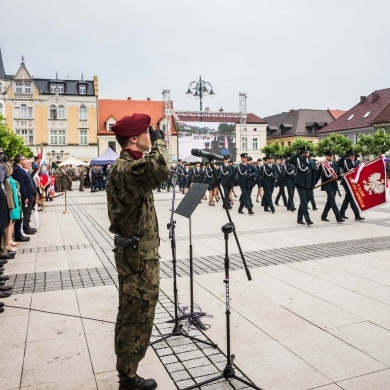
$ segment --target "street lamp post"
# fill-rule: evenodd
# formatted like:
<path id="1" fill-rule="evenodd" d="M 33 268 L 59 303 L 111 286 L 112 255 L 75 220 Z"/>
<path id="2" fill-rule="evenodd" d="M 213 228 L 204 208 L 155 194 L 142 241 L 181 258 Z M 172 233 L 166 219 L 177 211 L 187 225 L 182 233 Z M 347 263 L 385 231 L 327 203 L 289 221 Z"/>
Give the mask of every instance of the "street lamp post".
<path id="1" fill-rule="evenodd" d="M 202 80 L 201 76 L 199 76 L 199 80 L 198 82 L 194 81 L 190 82 L 189 85 L 186 95 L 189 97 L 194 96 L 192 97 L 199 98 L 200 100 L 200 110 L 202 113 L 202 101 L 204 96 L 208 95 L 211 97 L 215 96 L 212 86 L 209 82 Z"/>
<path id="2" fill-rule="evenodd" d="M 64 152 L 62 149 L 59 153 L 56 153 L 53 149 L 52 152 L 52 157 L 56 156 L 56 157 L 57 162 L 61 162 L 60 161 L 63 156 Z"/>

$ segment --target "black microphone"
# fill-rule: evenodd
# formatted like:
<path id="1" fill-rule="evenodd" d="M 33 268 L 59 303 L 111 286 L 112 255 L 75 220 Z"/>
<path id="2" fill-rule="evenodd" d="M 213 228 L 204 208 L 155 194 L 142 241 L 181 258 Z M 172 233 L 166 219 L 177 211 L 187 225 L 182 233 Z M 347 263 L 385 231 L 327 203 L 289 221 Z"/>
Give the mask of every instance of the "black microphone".
<path id="1" fill-rule="evenodd" d="M 202 150 L 198 149 L 193 149 L 192 148 L 191 153 L 193 156 L 202 157 L 206 158 L 210 160 L 214 160 L 223 161 L 225 156 L 219 155 Z"/>

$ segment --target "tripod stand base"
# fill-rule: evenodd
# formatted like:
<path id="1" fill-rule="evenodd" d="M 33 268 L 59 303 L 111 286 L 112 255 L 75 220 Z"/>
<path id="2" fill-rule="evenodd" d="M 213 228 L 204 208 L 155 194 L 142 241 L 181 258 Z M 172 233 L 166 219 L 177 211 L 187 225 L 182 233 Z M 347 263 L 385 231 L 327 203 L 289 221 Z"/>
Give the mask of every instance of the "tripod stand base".
<path id="1" fill-rule="evenodd" d="M 197 312 L 189 314 L 185 314 L 183 315 L 178 317 L 178 320 L 181 321 L 185 319 L 187 320 L 188 319 L 191 323 L 193 325 L 199 329 L 206 331 L 207 329 L 200 319 L 199 318 L 207 314 L 203 312 Z M 172 319 L 165 322 L 169 323 L 174 323 L 175 321 L 175 319 Z"/>
<path id="2" fill-rule="evenodd" d="M 199 388 L 213 382 L 217 381 L 221 379 L 234 379 L 239 381 L 254 389 L 259 390 L 263 390 L 250 382 L 242 378 L 236 376 L 235 373 L 233 366 L 234 355 L 231 355 L 231 362 L 226 365 L 224 370 L 222 374 L 210 379 L 189 387 L 188 387 L 183 390 L 187 390 Z"/>
<path id="3" fill-rule="evenodd" d="M 171 333 L 164 335 L 159 339 L 152 342 L 148 345 L 153 345 L 157 343 L 165 340 L 172 337 L 182 336 L 190 339 L 194 341 L 200 342 L 213 347 L 213 348 L 217 348 L 218 345 L 189 335 L 184 331 L 183 332 L 182 327 L 180 324 L 176 325 L 175 326 Z"/>

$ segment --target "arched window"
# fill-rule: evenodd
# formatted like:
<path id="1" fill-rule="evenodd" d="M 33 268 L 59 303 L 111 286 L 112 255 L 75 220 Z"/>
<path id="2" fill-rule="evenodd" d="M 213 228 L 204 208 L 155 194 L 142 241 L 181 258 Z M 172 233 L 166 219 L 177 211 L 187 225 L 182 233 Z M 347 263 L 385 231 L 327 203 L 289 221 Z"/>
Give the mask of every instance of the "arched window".
<path id="1" fill-rule="evenodd" d="M 50 105 L 50 119 L 57 119 L 57 107 L 54 105 Z"/>
<path id="2" fill-rule="evenodd" d="M 59 105 L 58 108 L 58 119 L 65 119 L 65 109 L 64 105 Z"/>
<path id="3" fill-rule="evenodd" d="M 21 118 L 23 119 L 27 119 L 28 117 L 28 110 L 26 104 L 21 104 L 20 108 L 21 110 Z"/>
<path id="4" fill-rule="evenodd" d="M 87 109 L 85 105 L 81 105 L 79 109 L 79 120 L 87 120 Z"/>

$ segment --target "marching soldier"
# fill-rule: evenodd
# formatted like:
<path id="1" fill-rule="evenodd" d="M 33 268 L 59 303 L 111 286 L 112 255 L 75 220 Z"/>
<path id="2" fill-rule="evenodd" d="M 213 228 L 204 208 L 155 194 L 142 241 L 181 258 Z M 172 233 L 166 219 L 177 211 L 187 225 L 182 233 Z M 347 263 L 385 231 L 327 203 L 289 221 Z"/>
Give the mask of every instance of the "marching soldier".
<path id="1" fill-rule="evenodd" d="M 232 181 L 231 181 L 233 173 L 233 167 L 230 165 L 228 163 L 229 156 L 225 154 L 223 164 L 221 164 L 220 169 L 220 180 L 222 188 L 223 188 L 225 204 L 223 204 L 223 208 L 227 207 L 228 209 L 232 208 L 229 197 L 232 186 L 231 185 Z"/>
<path id="2" fill-rule="evenodd" d="M 183 195 L 184 194 L 185 194 L 189 187 L 190 179 L 190 175 L 189 164 L 186 162 L 184 162 L 184 167 L 181 172 L 181 175 L 179 179 L 180 187 Z"/>
<path id="3" fill-rule="evenodd" d="M 84 185 L 85 173 L 85 169 L 82 165 L 80 168 L 79 175 L 80 184 L 79 187 L 79 191 L 84 191 Z"/>
<path id="4" fill-rule="evenodd" d="M 201 163 L 198 161 L 195 162 L 195 166 L 193 169 L 192 167 L 191 178 L 192 183 L 202 183 L 203 181 L 203 172 L 201 168 Z"/>
<path id="5" fill-rule="evenodd" d="M 327 201 L 324 209 L 321 216 L 321 221 L 329 221 L 327 218 L 330 208 L 335 213 L 336 221 L 340 223 L 346 221 L 342 217 L 336 203 L 335 197 L 338 190 L 338 185 L 337 181 L 339 177 L 339 172 L 340 170 L 337 162 L 333 161 L 333 152 L 330 150 L 325 152 L 326 161 L 320 164 L 320 166 L 316 173 L 316 183 L 321 178 L 322 183 L 321 187 L 321 191 L 326 191 L 327 195 Z"/>
<path id="6" fill-rule="evenodd" d="M 250 215 L 254 215 L 251 205 L 250 198 L 250 191 L 249 193 L 251 183 L 253 179 L 253 174 L 252 169 L 247 163 L 247 157 L 248 157 L 247 153 L 243 153 L 239 156 L 241 157 L 241 162 L 237 168 L 237 176 L 238 184 L 241 190 L 240 203 L 239 209 L 237 213 L 244 214 L 243 209 L 245 207 L 247 208 Z"/>
<path id="7" fill-rule="evenodd" d="M 304 147 L 299 151 L 301 152 L 296 154 L 290 158 L 289 162 L 296 167 L 296 174 L 295 178 L 294 183 L 299 195 L 300 201 L 300 205 L 298 210 L 297 221 L 298 224 L 305 224 L 304 219 L 305 219 L 307 225 L 309 226 L 313 224 L 310 218 L 308 210 L 308 201 L 310 200 L 311 192 L 314 186 L 315 176 L 315 163 L 309 157 L 310 151 L 308 147 Z"/>
<path id="8" fill-rule="evenodd" d="M 287 202 L 287 210 L 289 210 L 293 212 L 296 210 L 294 202 L 294 197 L 295 187 L 294 182 L 296 173 L 293 165 L 287 162 L 285 164 L 285 182 L 287 190 L 288 197 Z M 290 155 L 286 157 L 290 158 L 292 156 Z"/>
<path id="9" fill-rule="evenodd" d="M 213 165 L 213 162 L 209 162 L 211 163 L 208 163 L 204 173 L 204 183 L 208 184 L 209 198 L 209 206 L 215 206 L 214 197 L 215 199 L 215 190 L 217 186 L 216 181 L 213 174 L 213 170 L 211 166 L 212 163 Z"/>
<path id="10" fill-rule="evenodd" d="M 287 207 L 287 198 L 285 192 L 286 179 L 285 172 L 285 160 L 283 156 L 279 156 L 279 164 L 276 165 L 278 175 L 277 176 L 277 180 L 276 185 L 279 189 L 278 193 L 275 200 L 275 205 L 280 205 L 278 203 L 280 199 L 281 196 L 285 207 Z"/>
<path id="11" fill-rule="evenodd" d="M 364 220 L 366 218 L 361 217 L 359 210 L 356 205 L 354 201 L 345 178 L 342 178 L 341 182 L 345 191 L 345 196 L 344 200 L 340 209 L 341 217 L 344 219 L 348 219 L 345 214 L 349 204 L 350 204 L 353 211 L 355 215 L 355 220 L 360 221 Z M 359 164 L 355 159 L 355 153 L 351 150 L 346 152 L 346 156 L 339 159 L 338 164 L 342 172 L 345 173 L 357 167 Z"/>
<path id="12" fill-rule="evenodd" d="M 272 196 L 277 178 L 278 172 L 275 164 L 272 163 L 273 157 L 272 155 L 266 156 L 267 163 L 263 165 L 262 169 L 260 172 L 261 179 L 263 186 L 264 192 L 263 199 L 264 211 L 269 212 L 275 213 L 275 210 L 272 199 Z"/>
<path id="13" fill-rule="evenodd" d="M 260 202 L 259 199 L 259 198 L 263 198 L 263 191 L 262 184 L 260 176 L 260 170 L 262 169 L 263 161 L 261 158 L 258 158 L 255 167 L 256 174 L 255 179 L 255 184 L 257 184 L 258 189 L 256 198 L 256 202 Z"/>

